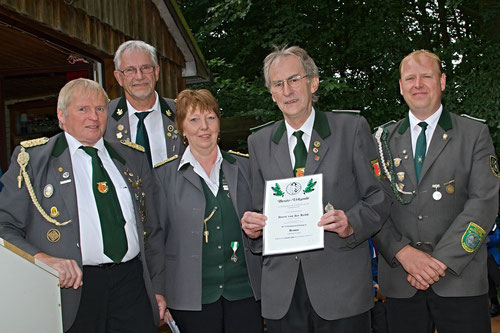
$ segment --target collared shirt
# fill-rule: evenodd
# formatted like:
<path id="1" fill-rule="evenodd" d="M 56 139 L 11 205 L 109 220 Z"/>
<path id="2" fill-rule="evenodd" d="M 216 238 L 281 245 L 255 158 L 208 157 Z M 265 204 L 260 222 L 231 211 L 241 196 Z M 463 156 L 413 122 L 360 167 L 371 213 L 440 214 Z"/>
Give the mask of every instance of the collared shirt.
<path id="1" fill-rule="evenodd" d="M 136 112 L 149 111 L 153 111 L 145 118 L 144 122 L 148 135 L 152 160 L 152 164 L 154 165 L 167 159 L 167 149 L 165 135 L 165 131 L 163 125 L 163 118 L 159 101 L 159 97 L 155 90 L 156 101 L 152 109 L 144 110 L 136 110 L 127 99 L 127 104 L 129 119 L 131 141 L 136 142 L 138 118 L 135 114 Z"/>
<path id="2" fill-rule="evenodd" d="M 83 265 L 96 265 L 106 263 L 114 262 L 104 254 L 101 227 L 96 203 L 94 197 L 92 186 L 92 170 L 91 157 L 81 149 L 78 148 L 83 145 L 68 133 L 65 133 L 70 153 L 76 192 L 79 221 L 80 239 L 80 246 L 82 257 Z M 94 146 L 98 151 L 98 155 L 101 160 L 103 165 L 112 181 L 116 191 L 121 208 L 123 216 L 126 222 L 125 229 L 128 245 L 128 250 L 122 261 L 125 262 L 136 257 L 140 252 L 134 208 L 131 195 L 126 182 L 115 165 L 104 145 L 102 137 Z"/>
<path id="3" fill-rule="evenodd" d="M 436 112 L 426 119 L 424 120 L 420 120 L 415 117 L 411 111 L 409 111 L 409 119 L 411 132 L 411 136 L 413 157 L 415 156 L 416 143 L 422 128 L 418 124 L 423 121 L 425 121 L 428 125 L 426 131 L 426 142 L 427 144 L 426 151 L 428 150 L 432 137 L 437 125 L 442 112 L 442 106 L 441 104 Z"/>
<path id="4" fill-rule="evenodd" d="M 219 147 L 217 147 L 217 157 L 215 162 L 211 170 L 210 175 L 207 174 L 201 165 L 196 159 L 192 153 L 189 145 L 188 145 L 182 157 L 179 166 L 178 170 L 184 165 L 188 163 L 192 165 L 194 172 L 200 176 L 205 182 L 209 188 L 212 193 L 216 196 L 219 189 L 219 174 L 223 158 L 221 153 Z"/>
<path id="5" fill-rule="evenodd" d="M 292 168 L 295 164 L 295 156 L 293 151 L 297 142 L 297 138 L 292 134 L 299 130 L 303 131 L 302 139 L 306 147 L 307 151 L 309 150 L 309 146 L 312 135 L 312 133 L 315 117 L 315 111 L 313 107 L 311 113 L 311 114 L 301 127 L 299 129 L 295 129 L 288 124 L 285 119 L 285 122 L 287 133 L 289 151 Z"/>

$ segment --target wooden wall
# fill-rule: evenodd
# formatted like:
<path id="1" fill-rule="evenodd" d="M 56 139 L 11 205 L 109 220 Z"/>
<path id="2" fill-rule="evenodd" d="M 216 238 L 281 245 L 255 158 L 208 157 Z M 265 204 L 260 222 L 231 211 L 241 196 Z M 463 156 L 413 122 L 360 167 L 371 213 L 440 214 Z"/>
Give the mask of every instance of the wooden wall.
<path id="1" fill-rule="evenodd" d="M 162 96 L 175 97 L 179 91 L 185 88 L 185 82 L 182 77 L 182 69 L 184 65 L 184 57 L 175 42 L 166 25 L 162 20 L 158 10 L 151 0 L 0 0 L 0 6 L 23 16 L 30 22 L 39 23 L 41 27 L 35 27 L 58 40 L 59 36 L 69 44 L 73 43 L 80 49 L 84 48 L 87 54 L 96 57 L 103 62 L 105 87 L 111 98 L 121 95 L 121 89 L 113 77 L 114 66 L 112 60 L 114 52 L 123 41 L 131 39 L 140 39 L 156 47 L 158 51 L 161 74 L 157 89 Z"/>

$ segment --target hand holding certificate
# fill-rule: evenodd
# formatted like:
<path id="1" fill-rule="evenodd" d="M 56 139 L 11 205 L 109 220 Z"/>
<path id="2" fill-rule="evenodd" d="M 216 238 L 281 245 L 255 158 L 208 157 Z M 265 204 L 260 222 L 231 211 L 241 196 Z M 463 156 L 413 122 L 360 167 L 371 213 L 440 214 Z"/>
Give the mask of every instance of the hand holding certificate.
<path id="1" fill-rule="evenodd" d="M 266 185 L 263 214 L 268 217 L 263 232 L 263 255 L 270 255 L 319 249 L 324 247 L 324 228 L 317 225 L 323 215 L 322 200 L 323 195 L 322 186 L 322 174 L 308 176 L 266 181 Z"/>

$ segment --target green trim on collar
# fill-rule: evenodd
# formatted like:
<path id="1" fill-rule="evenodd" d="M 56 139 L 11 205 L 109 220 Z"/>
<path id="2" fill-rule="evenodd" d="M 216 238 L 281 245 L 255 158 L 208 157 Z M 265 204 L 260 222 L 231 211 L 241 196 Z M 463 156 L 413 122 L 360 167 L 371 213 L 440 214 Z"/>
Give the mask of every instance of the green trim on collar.
<path id="1" fill-rule="evenodd" d="M 410 127 L 409 116 L 407 115 L 404 119 L 400 126 L 399 127 L 398 132 L 400 135 L 404 134 L 405 131 Z"/>
<path id="2" fill-rule="evenodd" d="M 285 120 L 281 120 L 280 123 L 274 132 L 272 137 L 272 141 L 277 144 L 278 144 L 281 139 L 281 138 L 286 131 Z"/>
<path id="3" fill-rule="evenodd" d="M 443 107 L 442 113 L 438 121 L 438 125 L 444 130 L 447 131 L 451 129 L 452 129 L 452 124 L 451 117 L 448 111 Z M 398 130 L 398 133 L 402 135 L 406 130 L 410 127 L 409 116 L 407 115 L 401 124 Z"/>
<path id="4" fill-rule="evenodd" d="M 68 148 L 68 144 L 66 139 L 65 136 L 64 131 L 57 136 L 56 141 L 53 148 L 52 152 L 52 156 L 57 157 L 58 157 Z"/>
<path id="5" fill-rule="evenodd" d="M 331 135 L 331 132 L 326 114 L 324 112 L 316 111 L 314 125 L 313 124 L 313 129 L 317 132 L 319 136 L 323 139 Z"/>
<path id="6" fill-rule="evenodd" d="M 438 122 L 439 126 L 444 130 L 447 131 L 451 129 L 452 129 L 452 124 L 451 117 L 448 111 L 443 107 L 442 113 Z"/>
<path id="7" fill-rule="evenodd" d="M 161 113 L 163 113 L 165 115 L 173 122 L 175 121 L 175 117 L 173 112 L 170 108 L 168 104 L 165 100 L 165 99 L 159 96 L 158 95 L 160 105 Z"/>
<path id="8" fill-rule="evenodd" d="M 105 141 L 104 140 L 104 144 L 111 158 L 118 160 L 122 165 L 125 165 L 126 163 L 124 159 L 112 148 L 110 144 L 109 144 Z"/>
<path id="9" fill-rule="evenodd" d="M 230 163 L 233 164 L 235 161 L 236 163 L 236 158 L 230 155 L 228 152 L 221 150 L 221 154 L 223 158 L 224 159 Z"/>
<path id="10" fill-rule="evenodd" d="M 123 116 L 128 110 L 125 96 L 122 96 L 118 102 L 115 110 L 113 111 L 112 116 L 116 121 L 120 120 Z M 118 115 L 118 110 L 120 109 L 123 111 L 119 114 Z"/>

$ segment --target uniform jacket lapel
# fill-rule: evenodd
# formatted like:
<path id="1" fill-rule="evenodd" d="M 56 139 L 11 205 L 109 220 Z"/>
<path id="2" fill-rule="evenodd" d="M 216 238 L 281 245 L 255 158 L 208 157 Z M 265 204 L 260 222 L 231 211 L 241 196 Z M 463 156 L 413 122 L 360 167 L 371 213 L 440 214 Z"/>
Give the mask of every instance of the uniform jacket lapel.
<path id="1" fill-rule="evenodd" d="M 128 110 L 126 101 L 125 97 L 121 97 L 117 104 L 117 105 L 111 116 L 116 122 L 112 128 L 107 128 L 107 131 L 112 131 L 116 134 L 113 134 L 122 136 L 116 138 L 120 140 L 123 139 L 133 141 L 130 136 L 130 126 L 129 121 Z M 124 130 L 118 130 L 118 125 L 122 125 L 122 127 L 127 130 L 126 134 Z"/>
<path id="2" fill-rule="evenodd" d="M 310 142 L 308 152 L 305 169 L 305 173 L 310 175 L 315 174 L 323 160 L 323 158 L 327 153 L 329 149 L 329 144 L 324 140 L 331 135 L 331 130 L 329 126 L 327 117 L 324 113 L 316 111 L 314 124 Z M 318 153 L 314 153 L 313 148 L 318 148 Z"/>
<path id="3" fill-rule="evenodd" d="M 221 151 L 224 159 L 222 163 L 222 170 L 227 183 L 229 187 L 229 191 L 233 205 L 238 215 L 238 216 L 242 216 L 238 210 L 237 200 L 238 186 L 238 166 L 234 162 L 236 161 L 234 157 L 225 152 Z M 222 184 L 219 185 L 222 186 Z"/>
<path id="4" fill-rule="evenodd" d="M 72 223 L 71 223 L 74 229 L 76 237 L 76 242 L 79 243 L 80 236 L 79 231 L 79 220 L 75 184 L 75 180 L 72 168 L 70 153 L 68 147 L 68 145 L 64 133 L 61 133 L 57 138 L 52 152 L 51 167 L 56 180 L 55 188 L 59 187 L 66 207 L 71 218 Z M 64 172 L 69 172 L 69 177 L 66 178 L 62 176 L 66 173 Z M 58 170 L 62 167 L 62 172 Z"/>
<path id="5" fill-rule="evenodd" d="M 200 191 L 203 193 L 203 189 L 201 184 L 200 177 L 199 175 L 195 173 L 193 168 L 190 164 L 186 164 L 182 166 L 180 170 L 178 170 L 179 174 L 183 177 Z"/>
<path id="6" fill-rule="evenodd" d="M 392 151 L 393 158 L 397 157 L 401 158 L 401 163 L 406 173 L 406 178 L 407 176 L 415 188 L 417 184 L 416 173 L 414 163 L 412 147 L 411 140 L 411 132 L 409 129 L 409 119 L 407 116 L 403 121 L 399 127 L 395 136 L 395 145 L 396 151 Z"/>
<path id="7" fill-rule="evenodd" d="M 293 167 L 291 164 L 287 136 L 285 135 L 286 131 L 285 120 L 281 120 L 280 123 L 273 133 L 272 140 L 273 143 L 271 149 L 271 153 L 273 157 L 274 155 L 276 165 L 280 169 L 280 173 L 289 178 L 294 177 Z"/>
<path id="8" fill-rule="evenodd" d="M 428 170 L 430 169 L 437 158 L 448 143 L 452 138 L 448 133 L 446 139 L 443 139 L 443 135 L 448 131 L 452 129 L 451 117 L 447 111 L 443 107 L 443 110 L 439 120 L 438 125 L 435 130 L 428 149 L 426 155 L 422 169 L 420 178 L 423 179 Z"/>

